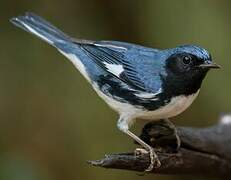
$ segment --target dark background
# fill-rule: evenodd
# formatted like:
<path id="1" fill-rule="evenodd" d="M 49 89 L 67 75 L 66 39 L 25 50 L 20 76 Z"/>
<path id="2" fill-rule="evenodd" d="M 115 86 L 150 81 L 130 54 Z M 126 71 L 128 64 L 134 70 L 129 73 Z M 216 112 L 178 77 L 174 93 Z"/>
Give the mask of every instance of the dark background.
<path id="1" fill-rule="evenodd" d="M 107 170 L 88 166 L 85 160 L 101 158 L 105 153 L 127 151 L 133 151 L 136 147 L 130 138 L 117 130 L 116 126 L 117 114 L 110 109 L 96 94 L 86 81 L 68 60 L 47 44 L 15 27 L 8 21 L 11 17 L 24 14 L 25 11 L 32 11 L 46 18 L 61 29 L 74 37 L 97 40 L 115 40 L 131 42 L 157 48 L 170 48 L 182 44 L 197 44 L 209 50 L 217 63 L 223 66 L 222 71 L 211 71 L 205 80 L 199 97 L 191 107 L 181 115 L 175 118 L 174 122 L 178 125 L 202 127 L 215 123 L 221 113 L 229 112 L 231 103 L 230 98 L 231 87 L 230 83 L 231 67 L 230 53 L 231 49 L 231 1 L 226 0 L 180 0 L 176 1 L 168 0 L 69 0 L 59 1 L 55 0 L 1 0 L 0 5 L 0 179 L 13 180 L 70 180 L 79 179 L 83 180 L 120 179 L 132 180 L 145 179 L 167 180 L 172 179 L 195 179 L 195 177 L 187 176 L 171 176 L 149 175 L 140 177 L 136 173 L 117 170 Z M 134 129 L 138 134 L 143 123 L 137 123 Z"/>

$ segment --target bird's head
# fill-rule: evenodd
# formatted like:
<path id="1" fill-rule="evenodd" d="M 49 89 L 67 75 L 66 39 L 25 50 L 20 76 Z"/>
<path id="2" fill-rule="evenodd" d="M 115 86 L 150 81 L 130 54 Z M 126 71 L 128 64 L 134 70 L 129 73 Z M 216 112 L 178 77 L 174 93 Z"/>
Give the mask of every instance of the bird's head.
<path id="1" fill-rule="evenodd" d="M 209 70 L 213 68 L 220 68 L 220 66 L 212 62 L 212 60 L 211 56 L 208 52 L 208 51 L 200 47 L 193 45 L 183 45 L 185 46 L 180 46 L 176 48 L 168 50 L 170 52 L 166 60 L 166 64 L 167 78 L 168 82 L 173 82 L 169 84 L 171 84 L 173 88 L 174 88 L 181 93 L 186 94 L 191 94 L 196 92 L 200 87 L 203 79 L 208 71 Z M 186 92 L 181 92 L 184 91 Z"/>

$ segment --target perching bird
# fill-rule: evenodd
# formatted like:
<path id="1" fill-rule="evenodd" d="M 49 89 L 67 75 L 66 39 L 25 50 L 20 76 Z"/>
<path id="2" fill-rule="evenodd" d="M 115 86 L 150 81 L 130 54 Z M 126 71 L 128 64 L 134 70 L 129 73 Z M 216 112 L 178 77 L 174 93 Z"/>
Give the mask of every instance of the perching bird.
<path id="1" fill-rule="evenodd" d="M 89 82 L 100 97 L 120 115 L 117 125 L 120 130 L 131 137 L 150 153 L 150 164 L 146 171 L 152 170 L 154 166 L 159 167 L 160 163 L 157 156 L 152 147 L 147 144 L 129 130 L 130 127 L 137 118 L 142 119 L 155 120 L 171 118 L 181 113 L 188 108 L 198 95 L 203 80 L 209 69 L 214 68 L 219 68 L 219 66 L 212 62 L 211 56 L 208 51 L 198 46 L 192 45 L 187 45 L 179 46 L 175 48 L 162 50 L 149 48 L 134 44 L 114 41 L 94 41 L 74 39 L 64 33 L 42 18 L 32 13 L 26 13 L 26 15 L 13 18 L 10 21 L 17 26 L 37 36 L 51 45 L 68 58 Z"/>

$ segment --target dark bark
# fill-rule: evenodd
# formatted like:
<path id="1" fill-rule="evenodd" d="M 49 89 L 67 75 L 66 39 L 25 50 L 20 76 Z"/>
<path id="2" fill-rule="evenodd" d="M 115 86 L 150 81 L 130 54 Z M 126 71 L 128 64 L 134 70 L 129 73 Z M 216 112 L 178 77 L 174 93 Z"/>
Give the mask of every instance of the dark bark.
<path id="1" fill-rule="evenodd" d="M 156 168 L 149 173 L 168 174 L 198 174 L 206 176 L 213 176 L 231 179 L 231 116 L 225 115 L 219 122 L 219 123 L 211 127 L 203 128 L 177 127 L 178 133 L 181 140 L 181 147 L 176 151 L 176 140 L 173 129 L 169 127 L 162 121 L 148 123 L 144 128 L 140 137 L 155 149 L 162 164 L 160 168 Z M 150 161 L 149 154 L 136 155 L 133 153 L 121 153 L 108 155 L 103 159 L 94 161 L 89 161 L 90 164 L 101 167 L 110 168 L 131 170 L 143 172 L 148 166 Z"/>

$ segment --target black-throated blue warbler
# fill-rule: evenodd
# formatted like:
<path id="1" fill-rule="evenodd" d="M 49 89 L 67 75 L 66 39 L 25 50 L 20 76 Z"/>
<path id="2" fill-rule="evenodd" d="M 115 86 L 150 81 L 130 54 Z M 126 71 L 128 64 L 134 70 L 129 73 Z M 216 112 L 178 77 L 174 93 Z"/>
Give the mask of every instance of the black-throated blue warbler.
<path id="1" fill-rule="evenodd" d="M 119 129 L 134 139 L 150 153 L 150 166 L 145 170 L 149 171 L 153 169 L 153 166 L 160 167 L 160 162 L 156 154 L 152 148 L 129 130 L 129 128 L 134 122 L 136 118 L 155 120 L 171 118 L 179 114 L 189 107 L 198 95 L 203 80 L 210 68 L 219 68 L 219 66 L 213 63 L 210 55 L 207 50 L 195 45 L 187 45 L 179 46 L 175 48 L 162 50 L 149 48 L 129 43 L 113 41 L 94 41 L 73 39 L 40 17 L 32 13 L 26 13 L 26 15 L 13 18 L 10 21 L 17 26 L 37 36 L 56 48 L 73 63 L 76 67 L 89 82 L 101 98 L 111 107 L 118 112 L 120 116 L 117 125 Z"/>

